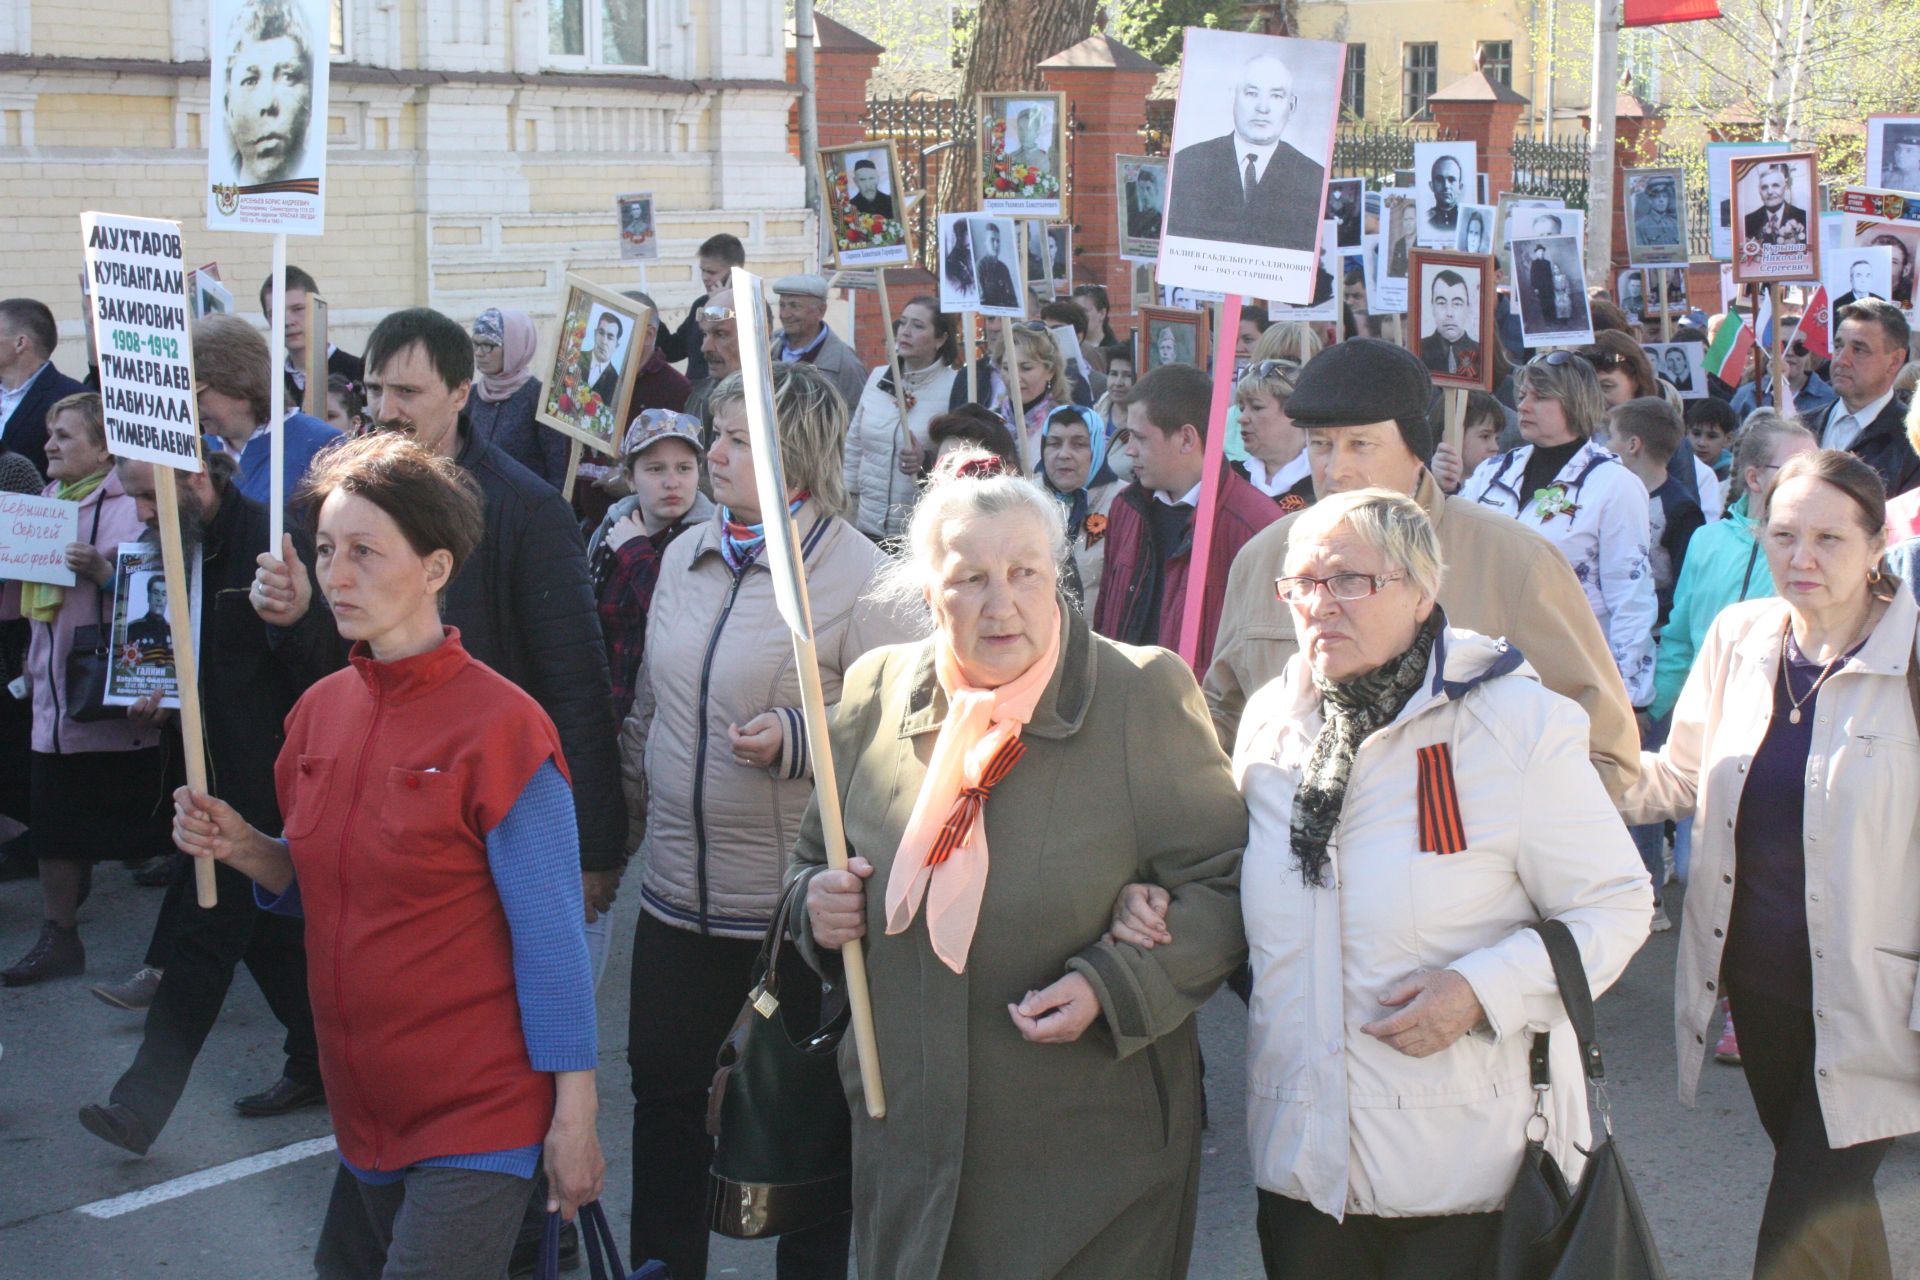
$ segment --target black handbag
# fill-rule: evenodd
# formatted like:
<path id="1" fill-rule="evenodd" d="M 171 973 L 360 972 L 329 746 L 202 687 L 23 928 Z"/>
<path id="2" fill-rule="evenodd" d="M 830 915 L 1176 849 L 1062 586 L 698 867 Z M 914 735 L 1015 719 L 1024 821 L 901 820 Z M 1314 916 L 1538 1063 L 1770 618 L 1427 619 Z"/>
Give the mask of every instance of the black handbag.
<path id="1" fill-rule="evenodd" d="M 1486 1280 L 1667 1280 L 1638 1195 L 1613 1138 L 1602 1056 L 1596 1042 L 1592 996 L 1578 948 L 1567 925 L 1555 919 L 1531 925 L 1545 943 L 1603 1125 L 1578 1186 L 1571 1189 L 1544 1143 L 1547 1133 L 1546 1097 L 1550 1084 L 1548 1032 L 1536 1035 L 1530 1053 L 1531 1080 L 1536 1094 L 1536 1109 L 1527 1126 L 1527 1144 L 1519 1173 L 1507 1200 Z"/>
<path id="2" fill-rule="evenodd" d="M 127 707 L 104 705 L 112 659 L 111 631 L 106 612 L 107 591 L 97 591 L 97 623 L 75 627 L 66 665 L 63 691 L 67 718 L 77 722 L 95 722 L 126 718 Z M 97 539 L 103 501 L 97 503 L 90 542 Z"/>
<path id="3" fill-rule="evenodd" d="M 711 1230 L 739 1239 L 767 1238 L 825 1223 L 851 1209 L 851 1118 L 836 1059 L 850 1019 L 843 991 L 835 985 L 816 1001 L 822 981 L 788 945 L 789 928 L 804 896 L 804 878 L 788 885 L 762 942 L 748 999 L 721 1049 L 709 1098 L 708 1129 L 718 1140 L 709 1178 L 708 1215 Z"/>

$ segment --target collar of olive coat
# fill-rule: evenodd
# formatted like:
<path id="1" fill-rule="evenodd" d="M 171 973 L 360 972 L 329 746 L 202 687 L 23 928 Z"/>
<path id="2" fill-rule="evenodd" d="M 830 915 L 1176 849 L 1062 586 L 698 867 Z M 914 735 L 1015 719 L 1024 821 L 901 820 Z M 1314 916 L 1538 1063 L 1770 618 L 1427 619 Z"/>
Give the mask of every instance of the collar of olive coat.
<path id="1" fill-rule="evenodd" d="M 1061 651 L 1054 673 L 1022 733 L 1044 738 L 1063 739 L 1080 730 L 1095 689 L 1096 671 L 1090 628 L 1061 598 L 1056 606 L 1062 611 Z M 902 739 L 938 730 L 945 720 L 949 703 L 934 671 L 935 644 L 922 645 L 900 731 Z"/>

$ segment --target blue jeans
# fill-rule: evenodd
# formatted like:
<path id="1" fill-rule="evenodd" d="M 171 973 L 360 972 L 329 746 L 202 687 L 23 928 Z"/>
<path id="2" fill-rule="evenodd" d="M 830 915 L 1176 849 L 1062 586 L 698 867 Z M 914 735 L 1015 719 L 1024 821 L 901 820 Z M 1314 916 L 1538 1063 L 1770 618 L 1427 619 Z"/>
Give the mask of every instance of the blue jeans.
<path id="1" fill-rule="evenodd" d="M 1629 831 L 1651 877 L 1655 906 L 1662 905 L 1665 877 L 1664 844 L 1664 821 L 1630 826 Z M 1641 744 L 1642 750 L 1657 751 L 1664 742 L 1672 722 L 1669 715 L 1652 723 Z"/>

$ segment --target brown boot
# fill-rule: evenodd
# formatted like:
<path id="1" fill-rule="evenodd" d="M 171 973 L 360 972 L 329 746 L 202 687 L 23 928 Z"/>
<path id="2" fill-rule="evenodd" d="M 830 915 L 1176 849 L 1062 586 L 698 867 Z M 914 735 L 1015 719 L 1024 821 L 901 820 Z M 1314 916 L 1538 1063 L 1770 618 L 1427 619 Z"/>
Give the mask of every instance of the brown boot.
<path id="1" fill-rule="evenodd" d="M 76 927 L 63 927 L 45 920 L 39 939 L 19 963 L 0 973 L 0 983 L 8 987 L 20 987 L 55 978 L 76 976 L 86 972 L 85 952 Z"/>

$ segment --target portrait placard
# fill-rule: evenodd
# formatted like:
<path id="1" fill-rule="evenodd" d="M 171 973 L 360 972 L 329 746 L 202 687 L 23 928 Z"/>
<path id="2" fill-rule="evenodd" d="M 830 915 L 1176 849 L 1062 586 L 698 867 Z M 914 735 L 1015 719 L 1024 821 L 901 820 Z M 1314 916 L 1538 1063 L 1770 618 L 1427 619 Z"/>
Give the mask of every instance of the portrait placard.
<path id="1" fill-rule="evenodd" d="M 1916 277 L 1920 272 L 1920 224 L 1860 215 L 1848 215 L 1844 242 L 1851 247 L 1877 247 L 1889 250 L 1891 287 L 1889 299 L 1913 317 L 1916 292 Z"/>
<path id="2" fill-rule="evenodd" d="M 1628 267 L 1617 274 L 1615 286 L 1615 300 L 1621 309 L 1630 319 L 1641 320 L 1648 316 L 1647 295 L 1648 276 L 1641 269 Z"/>
<path id="3" fill-rule="evenodd" d="M 78 524 L 79 503 L 40 495 L 0 492 L 0 579 L 75 586 L 76 574 L 66 565 L 65 548 L 79 539 Z"/>
<path id="4" fill-rule="evenodd" d="M 1163 157 L 1115 155 L 1115 191 L 1120 195 L 1116 203 L 1119 256 L 1133 262 L 1157 260 L 1162 227 L 1166 187 L 1167 160 Z"/>
<path id="5" fill-rule="evenodd" d="M 160 545 L 146 542 L 120 543 L 115 557 L 107 681 L 102 703 L 109 706 L 129 706 L 156 692 L 162 694 L 160 705 L 177 709 L 180 705 L 173 633 L 168 611 L 168 590 Z M 194 635 L 194 652 L 200 652 L 199 561 L 194 557 L 190 579 L 190 617 Z"/>
<path id="6" fill-rule="evenodd" d="M 1332 219 L 1323 222 L 1319 253 L 1316 257 L 1313 295 L 1305 305 L 1290 305 L 1276 301 L 1269 301 L 1270 320 L 1277 321 L 1329 322 L 1337 319 L 1339 302 L 1335 272 L 1339 264 L 1339 250 L 1337 246 L 1337 230 Z"/>
<path id="7" fill-rule="evenodd" d="M 1050 271 L 1054 295 L 1062 297 L 1070 296 L 1074 285 L 1073 262 L 1073 228 L 1071 223 L 1060 222 L 1046 224 L 1046 233 L 1049 243 L 1049 255 Z"/>
<path id="8" fill-rule="evenodd" d="M 951 313 L 970 311 L 1019 319 L 1025 316 L 1023 271 L 1024 257 L 1014 218 L 955 213 L 939 215 L 941 285 L 940 289 L 941 311 Z"/>
<path id="9" fill-rule="evenodd" d="M 1461 210 L 1470 200 L 1471 183 L 1476 172 L 1476 147 L 1471 141 L 1415 142 L 1414 149 L 1416 215 L 1416 247 L 1451 250 L 1458 244 Z"/>
<path id="10" fill-rule="evenodd" d="M 1819 280 L 1819 240 L 1809 211 L 1819 190 L 1816 160 L 1813 152 L 1777 152 L 1759 156 L 1734 156 L 1729 162 L 1736 244 L 1733 262 L 1736 283 L 1763 283 Z"/>
<path id="11" fill-rule="evenodd" d="M 201 470 L 196 393 L 182 243 L 177 222 L 89 212 L 81 214 L 86 275 L 90 286 L 90 321 L 94 332 L 109 453 L 193 472 Z"/>
<path id="12" fill-rule="evenodd" d="M 1458 218 L 1458 231 L 1453 247 L 1456 252 L 1478 255 L 1493 253 L 1493 232 L 1497 219 L 1497 208 L 1489 204 L 1468 204 L 1461 207 Z"/>
<path id="13" fill-rule="evenodd" d="M 980 93 L 977 102 L 980 208 L 988 214 L 1056 218 L 1062 214 L 1063 177 L 1067 166 L 1065 150 L 1065 97 L 1064 93 L 1024 92 Z"/>
<path id="14" fill-rule="evenodd" d="M 1382 231 L 1375 239 L 1375 289 L 1372 301 L 1375 313 L 1403 315 L 1407 308 L 1407 278 L 1414 238 L 1415 203 L 1410 195 L 1397 192 L 1383 193 Z"/>
<path id="15" fill-rule="evenodd" d="M 1504 277 L 1509 286 L 1516 291 L 1526 281 L 1515 274 L 1518 269 L 1524 277 L 1524 268 L 1515 268 L 1511 245 L 1518 239 L 1535 239 L 1567 236 L 1584 243 L 1584 211 L 1560 206 L 1515 206 L 1509 213 L 1504 224 L 1505 240 L 1501 246 L 1505 256 Z"/>
<path id="16" fill-rule="evenodd" d="M 1511 289 L 1519 310 L 1524 347 L 1583 345 L 1593 342 L 1581 239 L 1571 235 L 1517 238 L 1511 243 L 1516 279 Z"/>
<path id="17" fill-rule="evenodd" d="M 328 123 L 330 0 L 210 0 L 210 87 L 205 129 L 208 142 L 207 226 L 214 229 L 283 234 L 322 234 Z"/>
<path id="18" fill-rule="evenodd" d="M 1866 184 L 1882 189 L 1920 195 L 1920 115 L 1876 115 L 1868 118 L 1865 164 Z"/>
<path id="19" fill-rule="evenodd" d="M 191 272 L 192 291 L 191 295 L 193 318 L 197 320 L 206 316 L 218 314 L 231 314 L 234 310 L 233 296 L 216 275 L 209 275 L 204 267 Z"/>
<path id="20" fill-rule="evenodd" d="M 1325 219 L 1336 223 L 1338 247 L 1342 249 L 1358 248 L 1361 244 L 1366 196 L 1364 179 L 1356 178 L 1333 179 L 1328 183 Z"/>
<path id="21" fill-rule="evenodd" d="M 1823 255 L 1823 282 L 1836 315 L 1841 308 L 1865 298 L 1891 299 L 1894 286 L 1893 266 L 1896 249 L 1886 245 L 1855 246 L 1844 244 Z"/>
<path id="22" fill-rule="evenodd" d="M 1494 261 L 1491 255 L 1414 250 L 1410 272 L 1407 342 L 1428 369 L 1435 386 L 1492 391 L 1494 363 L 1485 346 L 1494 339 Z"/>
<path id="23" fill-rule="evenodd" d="M 1684 174 L 1678 167 L 1624 169 L 1623 203 L 1629 264 L 1644 267 L 1684 266 L 1689 259 Z"/>
<path id="24" fill-rule="evenodd" d="M 1682 399 L 1703 399 L 1709 396 L 1704 360 L 1706 344 L 1698 342 L 1644 343 L 1644 349 L 1656 374 L 1674 386 Z"/>
<path id="25" fill-rule="evenodd" d="M 1498 271 L 1502 280 L 1511 280 L 1511 264 L 1509 252 L 1511 210 L 1525 208 L 1564 208 L 1564 200 L 1558 197 L 1537 197 L 1506 191 L 1497 196 L 1494 237 Z"/>
<path id="26" fill-rule="evenodd" d="M 535 419 L 580 441 L 605 455 L 616 457 L 627 423 L 621 420 L 640 366 L 645 362 L 651 338 L 653 313 L 643 304 L 571 273 L 565 277 L 558 310 L 559 326 L 550 361 L 543 372 L 542 394 Z"/>
<path id="27" fill-rule="evenodd" d="M 659 244 L 655 222 L 653 193 L 632 193 L 616 196 L 616 216 L 619 240 L 620 258 L 624 261 L 657 259 L 660 255 Z"/>
<path id="28" fill-rule="evenodd" d="M 1173 131 L 1166 224 L 1161 243 L 1158 276 L 1160 283 L 1270 298 L 1293 306 L 1309 302 L 1311 295 L 1345 56 L 1344 44 L 1188 27 Z"/>
<path id="29" fill-rule="evenodd" d="M 1055 296 L 1052 262 L 1052 244 L 1046 230 L 1047 224 L 1037 219 L 1017 220 L 1025 257 L 1025 281 L 1028 289 L 1035 300 L 1043 303 L 1052 301 Z"/>
<path id="30" fill-rule="evenodd" d="M 1205 368 L 1207 362 L 1210 320 L 1209 311 L 1154 306 L 1140 308 L 1140 375 L 1166 364 L 1183 363 Z"/>
<path id="31" fill-rule="evenodd" d="M 1155 264 L 1151 262 L 1133 262 L 1130 268 L 1130 296 L 1132 305 L 1136 310 L 1142 306 L 1155 304 L 1157 297 L 1157 282 L 1155 278 Z"/>
<path id="32" fill-rule="evenodd" d="M 1710 238 L 1711 257 L 1724 261 L 1731 261 L 1735 242 L 1730 173 L 1730 162 L 1736 156 L 1765 154 L 1778 151 L 1780 143 L 1757 141 L 1710 142 L 1705 145 L 1709 213 L 1713 220 Z"/>
<path id="33" fill-rule="evenodd" d="M 834 264 L 844 267 L 877 267 L 909 264 L 911 254 L 897 154 L 892 140 L 821 148 L 818 157 L 822 193 L 829 211 Z"/>

